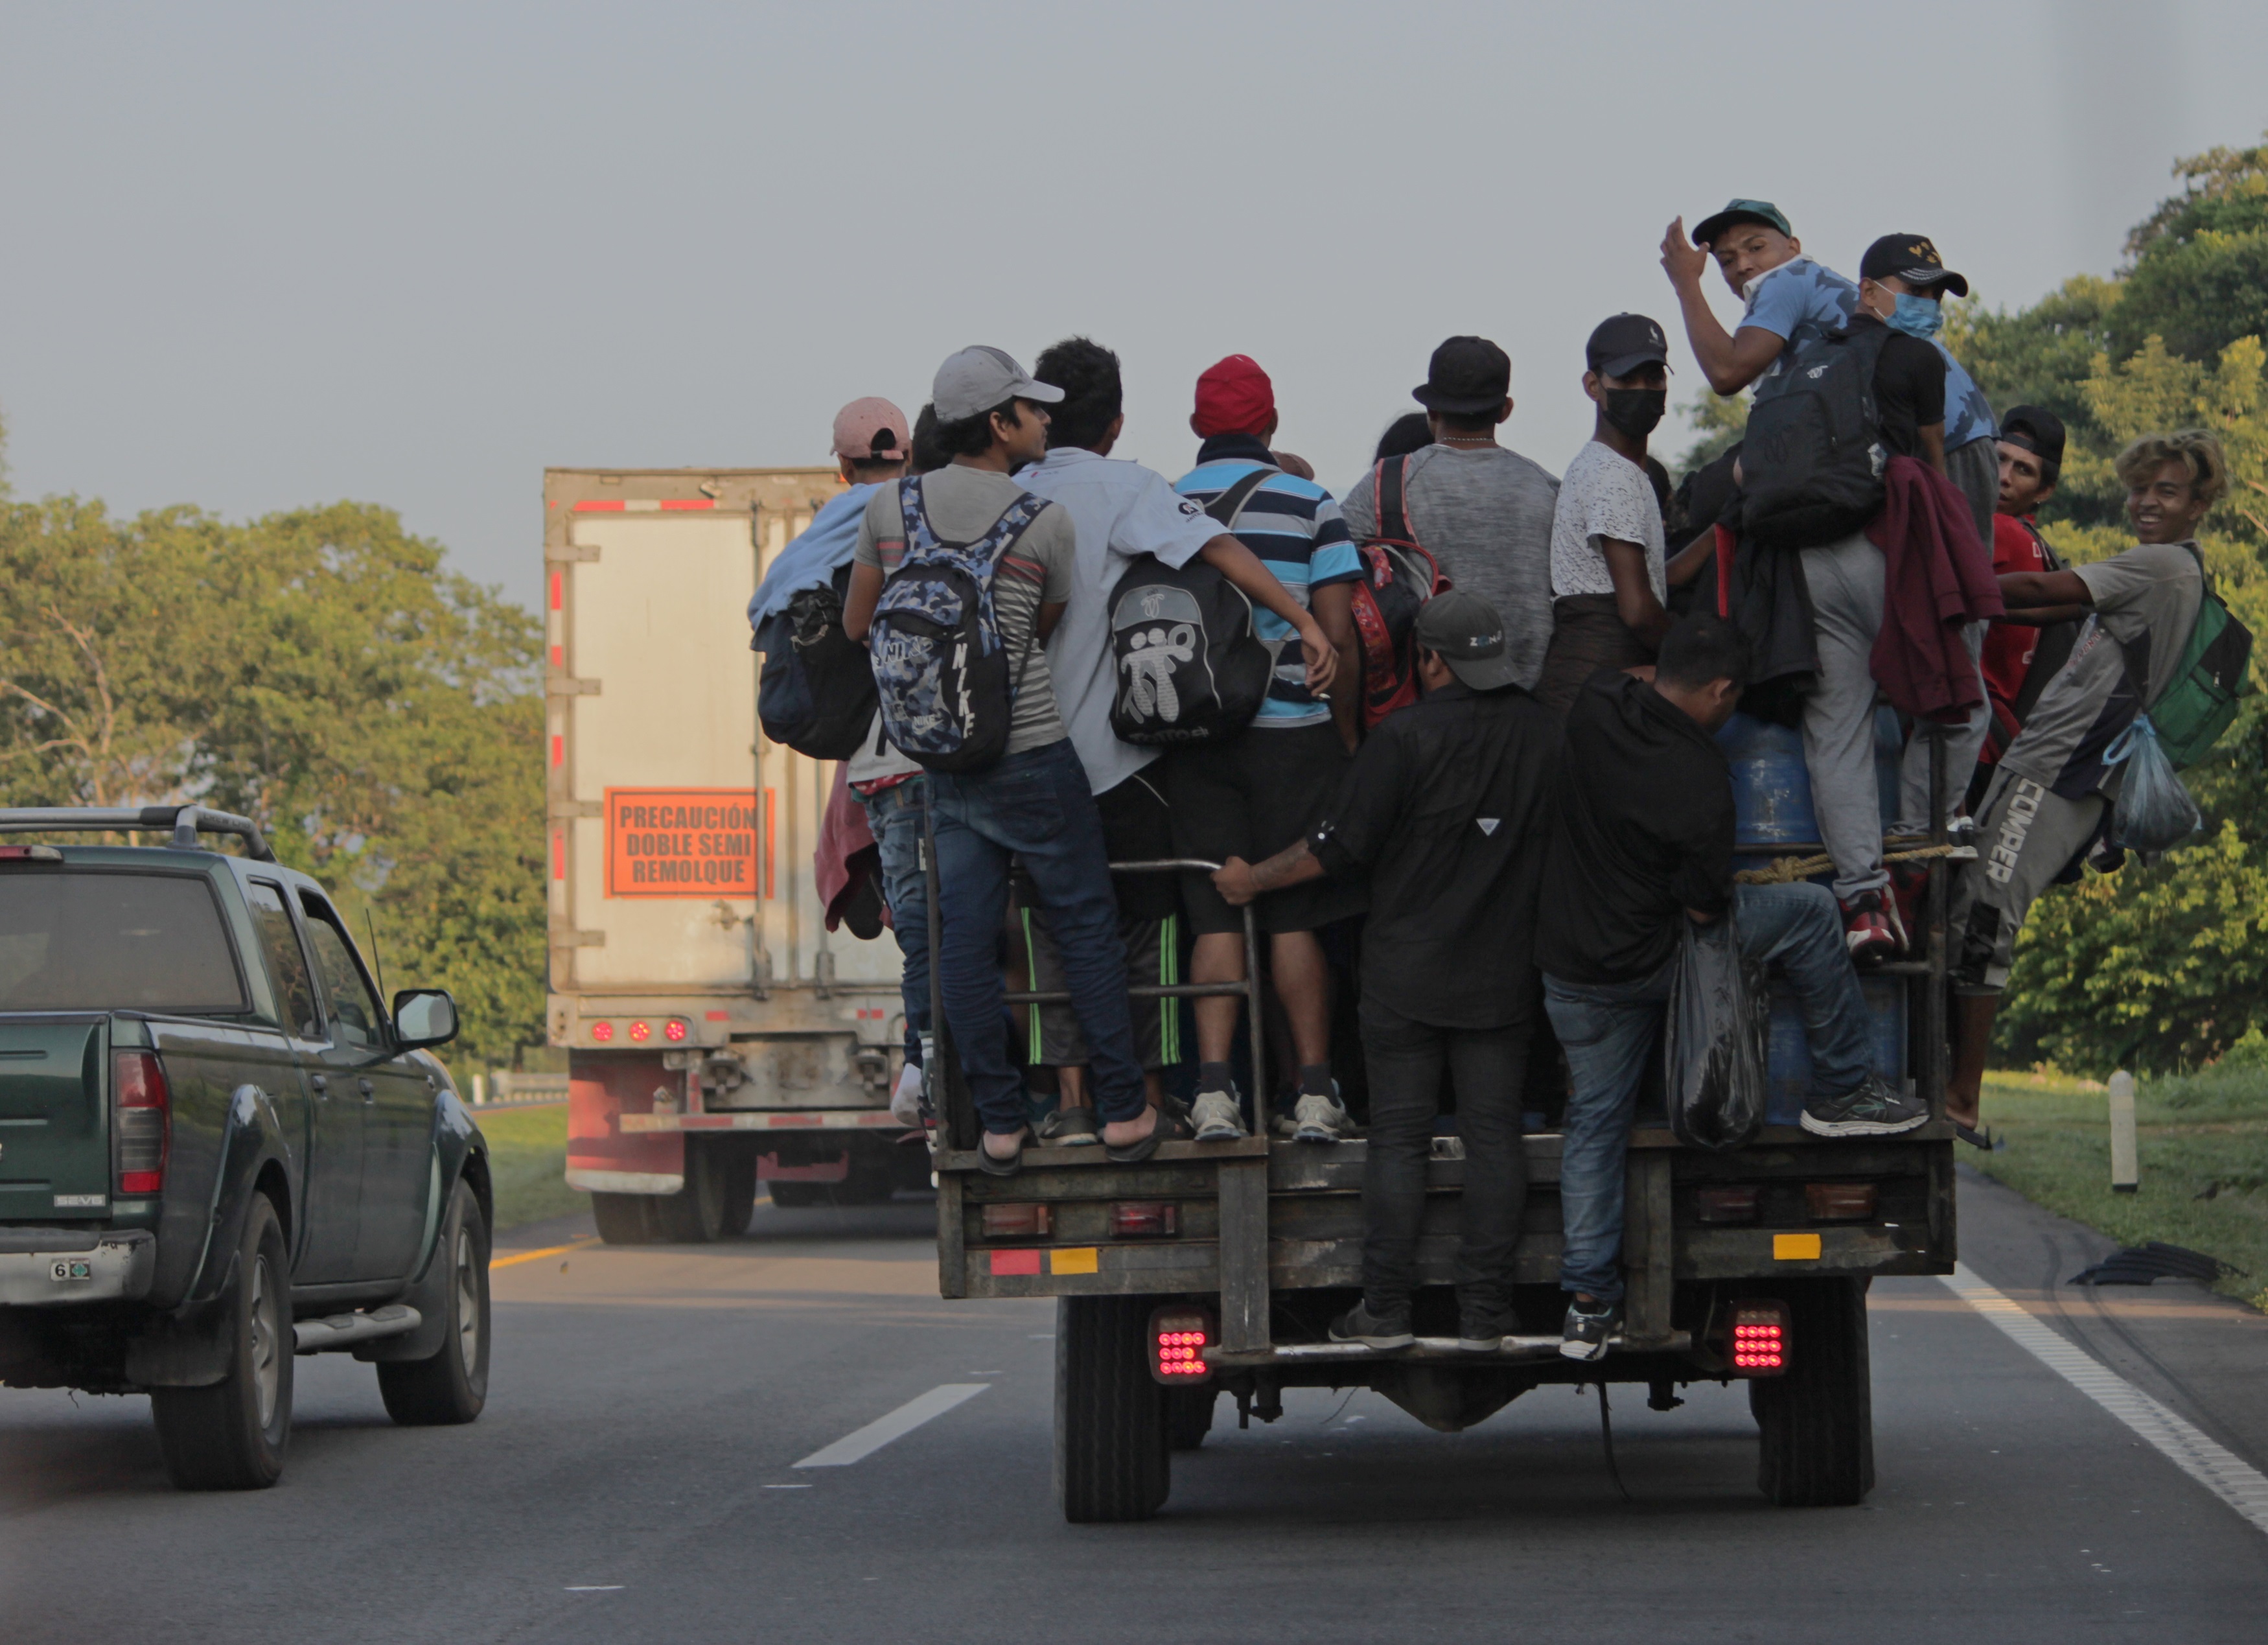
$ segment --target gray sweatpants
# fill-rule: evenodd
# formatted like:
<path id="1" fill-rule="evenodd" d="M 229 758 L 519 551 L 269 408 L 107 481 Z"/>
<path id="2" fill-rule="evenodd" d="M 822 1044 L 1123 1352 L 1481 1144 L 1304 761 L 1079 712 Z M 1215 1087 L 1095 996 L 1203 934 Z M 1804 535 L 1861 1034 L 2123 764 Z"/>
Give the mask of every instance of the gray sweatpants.
<path id="1" fill-rule="evenodd" d="M 1984 800 L 1977 835 L 1978 861 L 1964 865 L 1953 881 L 1949 937 L 1955 946 L 1954 981 L 1957 993 L 1996 993 L 2003 988 L 2013 963 L 2014 942 L 2031 905 L 2095 834 L 2107 802 L 2099 793 L 2074 800 L 2064 798 L 2035 780 L 2003 769 L 1996 772 Z"/>
<path id="2" fill-rule="evenodd" d="M 1884 565 L 1882 552 L 1861 532 L 1830 545 L 1800 550 L 1815 617 L 1820 679 L 1804 704 L 1803 732 L 1806 760 L 1821 837 L 1835 866 L 1834 893 L 1844 901 L 1886 886 L 1879 793 L 1875 774 L 1874 723 L 1876 691 L 1869 659 L 1883 618 Z M 1896 832 L 1922 832 L 1929 823 L 1932 727 L 1924 727 L 1910 739 L 1902 757 Z M 1947 756 L 1944 793 L 1950 813 L 1966 788 L 1989 724 L 1989 699 L 1981 702 L 1964 725 L 1944 727 Z M 1981 650 L 1985 625 L 1972 623 L 1963 635 L 1972 660 Z"/>

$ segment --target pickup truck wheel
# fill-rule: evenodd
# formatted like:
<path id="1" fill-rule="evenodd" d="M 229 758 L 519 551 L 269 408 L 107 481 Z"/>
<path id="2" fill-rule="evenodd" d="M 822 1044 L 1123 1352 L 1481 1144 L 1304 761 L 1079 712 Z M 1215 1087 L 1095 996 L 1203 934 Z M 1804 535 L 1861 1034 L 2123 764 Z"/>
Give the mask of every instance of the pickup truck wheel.
<path id="1" fill-rule="evenodd" d="M 1790 1309 L 1790 1363 L 1784 1376 L 1751 1382 L 1749 1399 L 1760 1429 L 1759 1488 L 1775 1505 L 1789 1507 L 1850 1506 L 1860 1502 L 1874 1485 L 1869 1351 L 1864 1280 L 1828 1278 L 1786 1282 L 1775 1289 Z"/>
<path id="2" fill-rule="evenodd" d="M 1152 1300 L 1141 1297 L 1079 1296 L 1059 1298 L 1055 1392 L 1055 1480 L 1058 1501 L 1067 1522 L 1110 1523 L 1146 1520 L 1163 1504 L 1171 1485 L 1165 1391 L 1151 1377 L 1146 1357 L 1146 1326 Z"/>
<path id="3" fill-rule="evenodd" d="M 593 1216 L 600 1239 L 606 1243 L 618 1245 L 652 1243 L 656 1236 L 652 1208 L 655 1201 L 652 1196 L 598 1192 L 592 1194 Z"/>
<path id="4" fill-rule="evenodd" d="M 1209 1386 L 1162 1389 L 1166 1402 L 1166 1418 L 1171 1449 L 1176 1451 L 1193 1451 L 1200 1449 L 1213 1424 L 1219 1390 Z"/>
<path id="5" fill-rule="evenodd" d="M 188 1490 L 255 1489 L 271 1486 L 282 1472 L 291 1427 L 294 1361 L 290 1301 L 289 1261 L 280 1221 L 267 1195 L 254 1194 L 237 1255 L 237 1278 L 225 1304 L 231 1350 L 228 1370 L 219 1382 L 206 1387 L 152 1389 L 151 1408 L 168 1472 L 178 1487 Z"/>
<path id="6" fill-rule="evenodd" d="M 376 1366 L 381 1398 L 392 1420 L 402 1426 L 457 1425 L 475 1421 L 484 1406 L 489 1376 L 490 1308 L 489 1276 L 490 1237 L 476 1197 L 461 1179 L 454 1187 L 434 1259 L 448 1261 L 444 1340 L 438 1351 L 424 1361 L 380 1361 Z"/>

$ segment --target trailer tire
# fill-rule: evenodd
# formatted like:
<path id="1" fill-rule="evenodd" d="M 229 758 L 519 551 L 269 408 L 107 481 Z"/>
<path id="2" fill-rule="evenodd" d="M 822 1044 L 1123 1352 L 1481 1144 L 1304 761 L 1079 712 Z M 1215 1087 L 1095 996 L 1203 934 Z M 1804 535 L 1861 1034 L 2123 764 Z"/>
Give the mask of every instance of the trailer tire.
<path id="1" fill-rule="evenodd" d="M 375 1366 L 381 1398 L 391 1419 L 401 1426 L 448 1426 L 469 1423 L 482 1414 L 488 1384 L 490 1335 L 490 1237 L 478 1200 L 461 1179 L 454 1186 L 433 1260 L 447 1263 L 443 1340 L 437 1353 L 422 1361 L 380 1361 Z"/>
<path id="2" fill-rule="evenodd" d="M 752 1151 L 743 1148 L 734 1150 L 727 1156 L 721 1232 L 724 1238 L 737 1239 L 747 1233 L 753 1213 L 757 1186 L 757 1159 Z"/>
<path id="3" fill-rule="evenodd" d="M 1211 1386 L 1164 1389 L 1167 1423 L 1171 1450 L 1186 1452 L 1199 1450 L 1213 1425 L 1219 1391 Z"/>
<path id="4" fill-rule="evenodd" d="M 1170 1456 L 1164 1390 L 1151 1377 L 1146 1357 L 1146 1326 L 1152 1298 L 1080 1295 L 1058 1299 L 1055 1404 L 1055 1481 L 1057 1496 L 1065 1520 L 1076 1523 L 1133 1522 L 1148 1518 L 1165 1502 L 1170 1488 Z"/>
<path id="5" fill-rule="evenodd" d="M 664 1243 L 713 1243 L 726 1232 L 729 1154 L 706 1139 L 686 1139 L 683 1184 L 677 1193 L 652 1200 L 658 1234 Z"/>
<path id="6" fill-rule="evenodd" d="M 228 1368 L 219 1381 L 206 1387 L 157 1387 L 151 1391 L 152 1413 L 167 1470 L 175 1486 L 185 1490 L 262 1489 L 275 1485 L 282 1473 L 291 1424 L 294 1361 L 289 1258 L 279 1217 L 267 1194 L 254 1193 L 236 1257 L 237 1272 L 224 1296 L 230 1349 Z"/>
<path id="7" fill-rule="evenodd" d="M 654 1242 L 656 1233 L 652 1210 L 657 1201 L 652 1196 L 600 1192 L 593 1193 L 593 1213 L 600 1240 L 610 1245 L 644 1244 Z"/>
<path id="8" fill-rule="evenodd" d="M 1870 1371 L 1865 1280 L 1823 1278 L 1785 1282 L 1774 1289 L 1790 1309 L 1789 1369 L 1780 1376 L 1751 1382 L 1749 1400 L 1760 1427 L 1759 1488 L 1773 1504 L 1785 1507 L 1852 1506 L 1861 1501 L 1874 1485 Z"/>

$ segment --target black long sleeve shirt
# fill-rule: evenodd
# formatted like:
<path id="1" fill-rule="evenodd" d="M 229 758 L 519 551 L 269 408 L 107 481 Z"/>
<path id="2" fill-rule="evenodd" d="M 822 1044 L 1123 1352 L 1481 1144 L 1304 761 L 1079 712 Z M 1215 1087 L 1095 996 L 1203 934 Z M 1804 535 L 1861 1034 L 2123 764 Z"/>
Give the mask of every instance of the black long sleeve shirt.
<path id="1" fill-rule="evenodd" d="M 1371 895 L 1361 963 L 1363 996 L 1416 1022 L 1445 1028 L 1498 1029 L 1528 1019 L 1535 993 L 1535 912 L 1547 847 L 1555 735 L 1550 713 L 1518 687 L 1481 693 L 1453 683 L 1390 715 L 1365 741 L 1327 817 L 1310 837 L 1310 847 L 1329 874 L 1369 867 Z"/>
<path id="2" fill-rule="evenodd" d="M 1644 682 L 1619 674 L 1602 675 L 1587 684 L 1568 713 L 1560 759 L 1548 865 L 1538 916 L 1537 963 L 1547 975 L 1576 985 L 1632 982 L 1653 974 L 1673 953 L 1684 909 L 1719 913 L 1731 902 L 1734 814 L 1728 763 L 1711 734 Z"/>

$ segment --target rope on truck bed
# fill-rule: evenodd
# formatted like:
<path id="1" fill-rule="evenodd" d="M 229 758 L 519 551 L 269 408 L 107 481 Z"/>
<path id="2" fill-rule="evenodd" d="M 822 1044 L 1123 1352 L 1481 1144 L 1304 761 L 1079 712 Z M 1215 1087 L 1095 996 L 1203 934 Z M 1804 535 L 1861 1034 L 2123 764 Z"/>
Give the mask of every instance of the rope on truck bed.
<path id="1" fill-rule="evenodd" d="M 1805 880 L 1833 867 L 1832 859 L 1824 853 L 1814 856 L 1776 859 L 1770 867 L 1738 871 L 1734 877 L 1737 884 L 1779 884 Z M 1950 857 L 1970 850 L 1967 847 L 1947 843 L 1885 852 L 1883 859 L 1886 864 Z"/>

